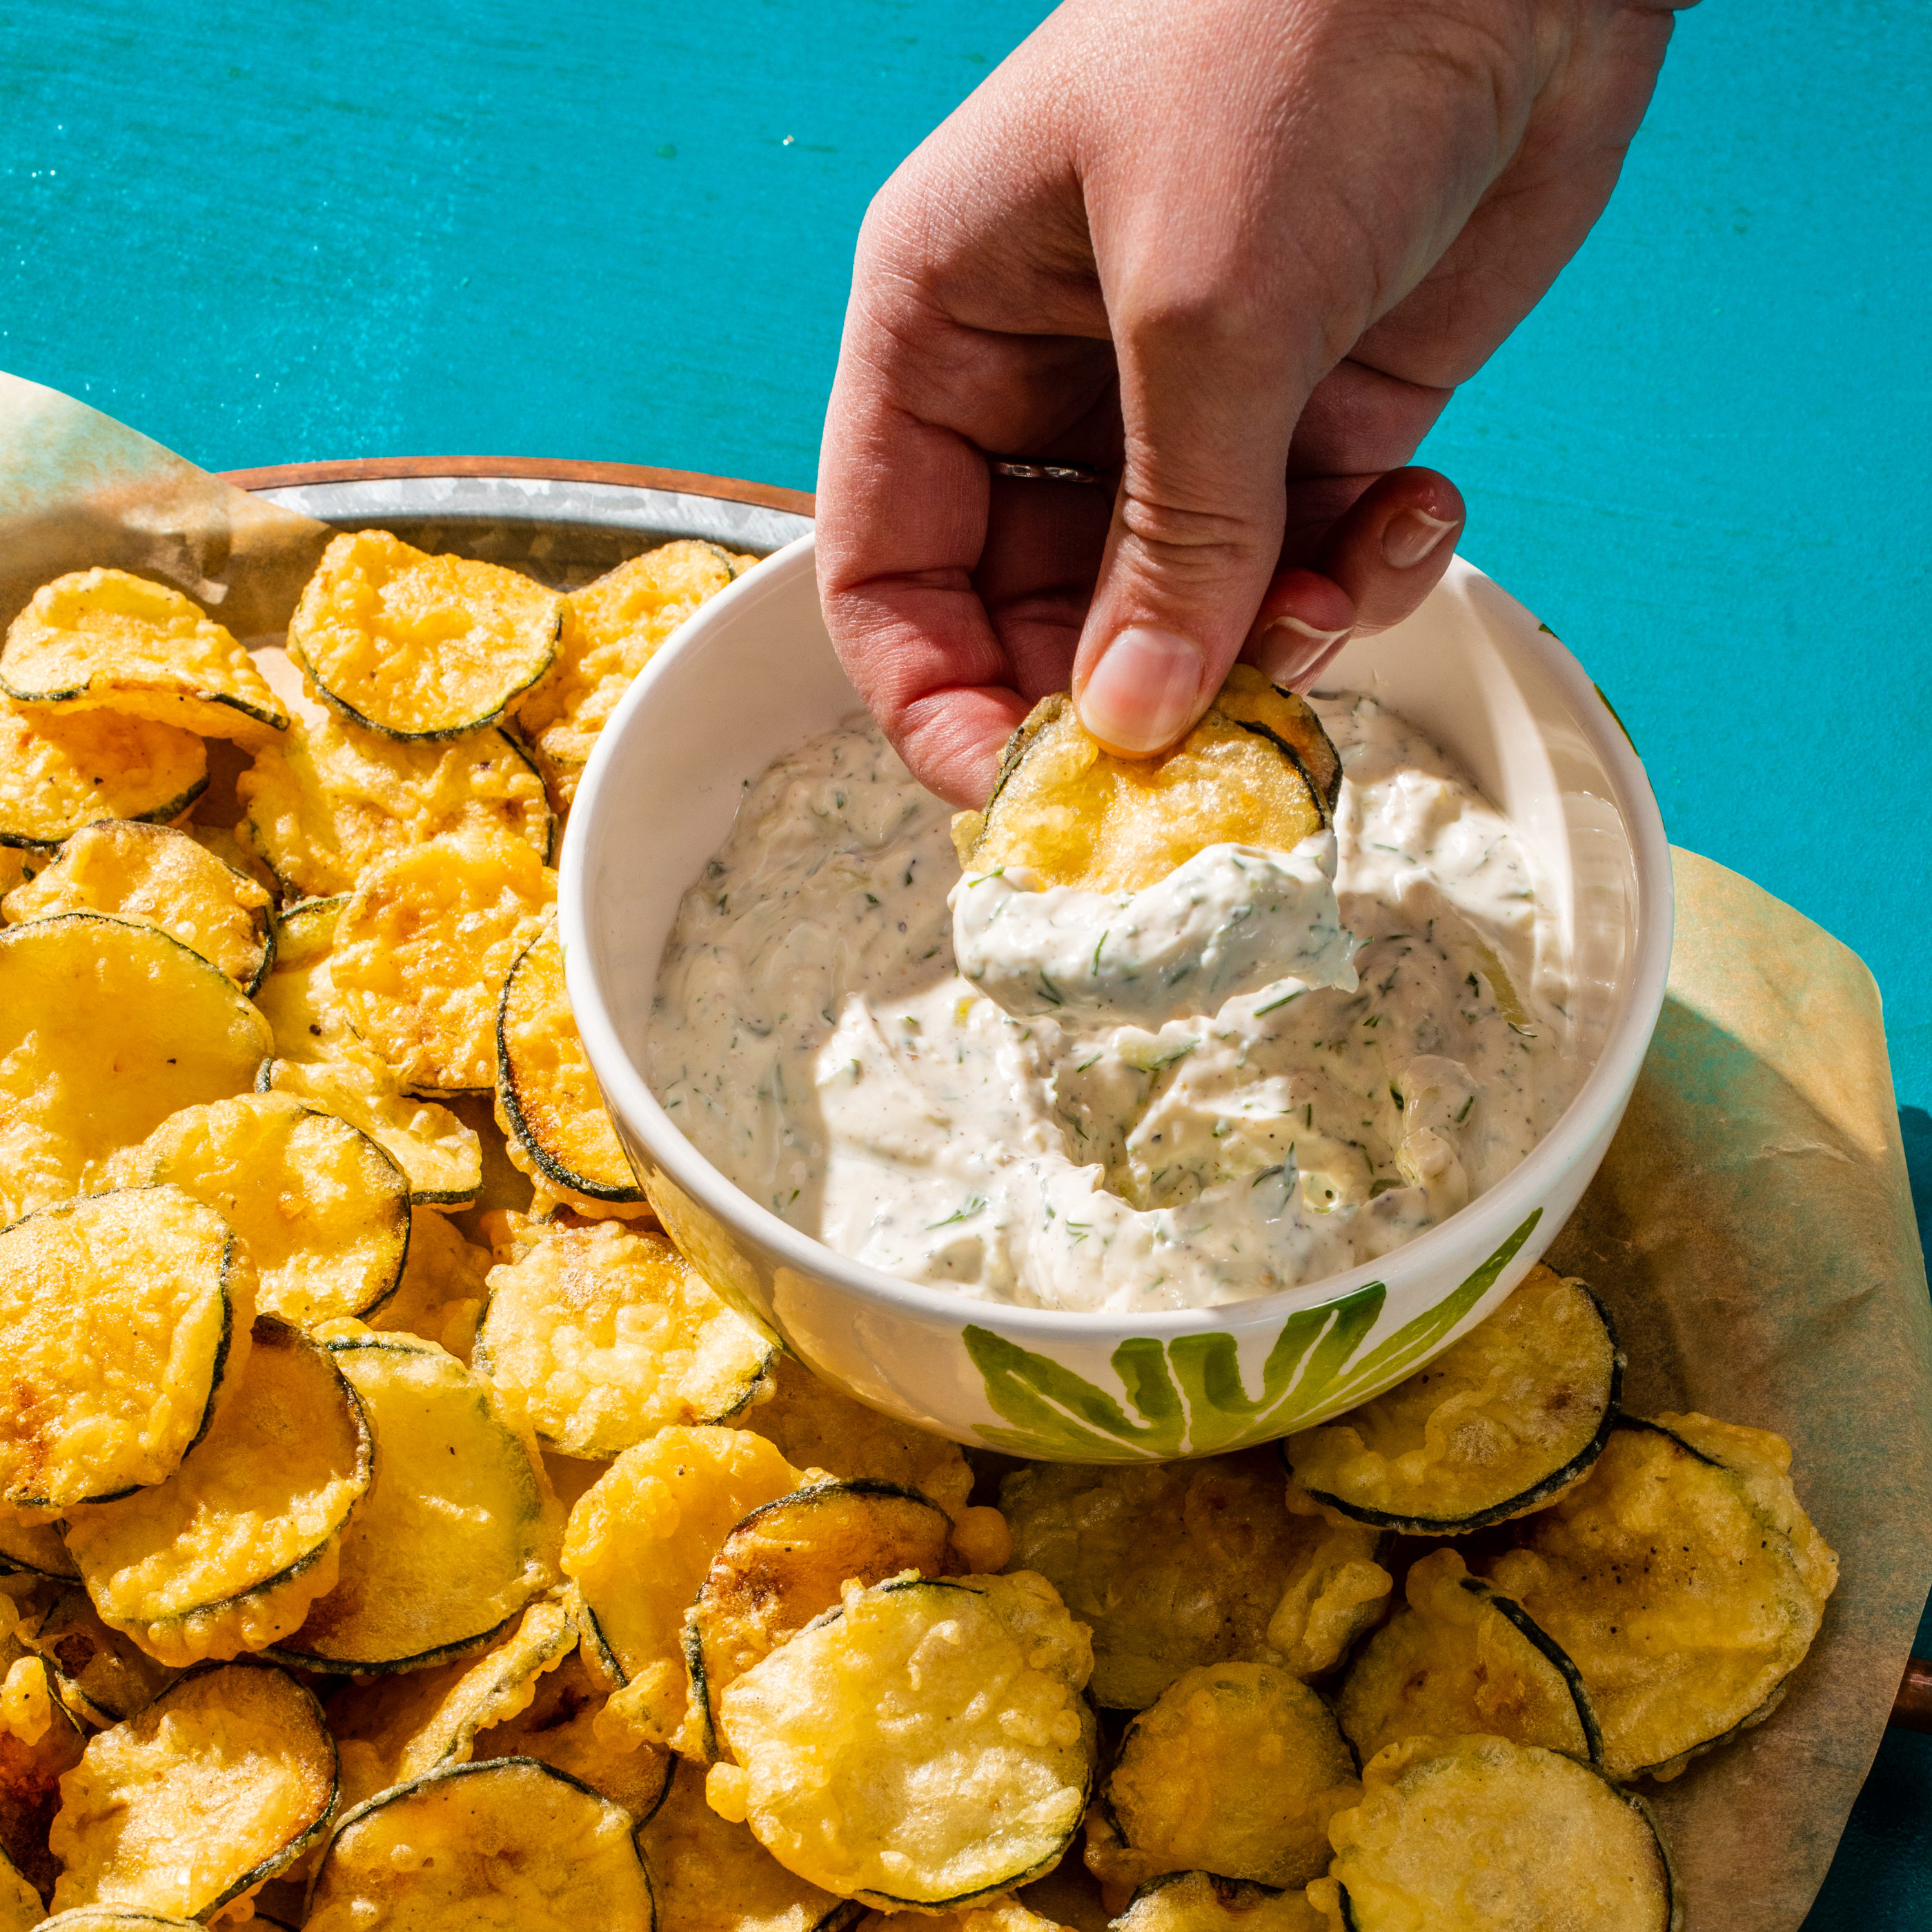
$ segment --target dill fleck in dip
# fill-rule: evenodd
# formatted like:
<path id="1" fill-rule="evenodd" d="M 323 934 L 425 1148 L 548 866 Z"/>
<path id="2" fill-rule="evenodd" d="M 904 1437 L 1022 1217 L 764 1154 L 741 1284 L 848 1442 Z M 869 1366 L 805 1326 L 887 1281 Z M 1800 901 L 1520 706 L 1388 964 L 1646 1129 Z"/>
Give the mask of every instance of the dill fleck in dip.
<path id="1" fill-rule="evenodd" d="M 730 838 L 684 898 L 662 964 L 646 1051 L 652 1089 L 697 1149 L 752 1197 L 838 1251 L 902 1277 L 988 1300 L 1076 1310 L 1157 1310 L 1236 1301 L 1348 1269 L 1411 1240 L 1510 1172 L 1556 1120 L 1586 1070 L 1570 1043 L 1568 982 L 1537 944 L 1538 908 L 1522 851 L 1507 822 L 1436 747 L 1368 698 L 1315 700 L 1344 767 L 1334 828 L 1286 855 L 1217 845 L 1138 895 L 1028 892 L 1026 880 L 961 878 L 945 806 L 916 784 L 871 719 L 853 719 L 776 762 L 746 798 Z"/>

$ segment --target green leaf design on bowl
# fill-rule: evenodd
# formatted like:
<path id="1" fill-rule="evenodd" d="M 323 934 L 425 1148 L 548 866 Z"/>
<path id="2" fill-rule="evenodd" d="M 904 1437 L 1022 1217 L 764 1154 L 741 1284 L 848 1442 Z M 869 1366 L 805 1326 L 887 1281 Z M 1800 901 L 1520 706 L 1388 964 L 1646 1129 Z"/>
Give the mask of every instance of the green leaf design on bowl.
<path id="1" fill-rule="evenodd" d="M 1084 1462 L 1167 1460 L 1274 1439 L 1301 1426 L 1318 1411 L 1335 1414 L 1395 1383 L 1424 1358 L 1485 1294 L 1541 1220 L 1538 1207 L 1484 1262 L 1444 1299 L 1356 1358 L 1382 1314 L 1385 1286 L 1373 1282 L 1340 1299 L 1288 1317 L 1263 1364 L 1259 1390 L 1250 1396 L 1242 1379 L 1235 1338 L 1225 1330 L 1186 1336 L 1166 1344 L 1154 1336 L 1125 1340 L 1109 1358 L 1121 1387 L 1112 1395 L 1060 1363 L 976 1324 L 962 1331 L 968 1354 L 982 1374 L 988 1403 L 1012 1426 L 980 1426 L 976 1432 L 989 1446 L 1031 1457 Z"/>

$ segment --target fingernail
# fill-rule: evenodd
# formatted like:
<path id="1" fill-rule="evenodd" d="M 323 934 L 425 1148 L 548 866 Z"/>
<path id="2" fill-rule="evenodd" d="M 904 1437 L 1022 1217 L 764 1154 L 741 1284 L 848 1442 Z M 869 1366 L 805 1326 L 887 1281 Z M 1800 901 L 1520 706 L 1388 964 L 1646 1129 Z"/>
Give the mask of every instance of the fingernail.
<path id="1" fill-rule="evenodd" d="M 1391 518 L 1384 528 L 1382 544 L 1384 560 L 1394 568 L 1408 569 L 1420 563 L 1436 549 L 1445 536 L 1456 527 L 1455 521 L 1437 518 L 1415 508 L 1407 508 Z"/>
<path id="2" fill-rule="evenodd" d="M 1204 668 L 1202 653 L 1191 640 L 1178 634 L 1144 626 L 1123 629 L 1106 648 L 1076 698 L 1081 722 L 1105 744 L 1130 754 L 1148 754 L 1166 747 L 1190 725 L 1197 708 Z"/>
<path id="3" fill-rule="evenodd" d="M 1248 654 L 1270 681 L 1280 686 L 1290 686 L 1296 679 L 1315 671 L 1348 634 L 1348 627 L 1331 631 L 1319 630 L 1293 616 L 1284 614 L 1271 620 L 1258 634 Z"/>

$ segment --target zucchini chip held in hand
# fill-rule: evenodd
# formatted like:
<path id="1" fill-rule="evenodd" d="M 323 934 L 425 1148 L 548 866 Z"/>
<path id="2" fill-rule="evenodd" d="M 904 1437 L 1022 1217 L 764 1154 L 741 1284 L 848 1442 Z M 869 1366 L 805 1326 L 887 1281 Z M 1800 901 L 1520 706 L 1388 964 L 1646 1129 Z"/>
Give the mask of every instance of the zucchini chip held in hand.
<path id="1" fill-rule="evenodd" d="M 1484 1566 L 1490 1580 L 1510 1594 L 1574 1661 L 1601 1728 L 1605 1769 L 1617 1779 L 1675 1777 L 1694 1756 L 1769 1715 L 1816 1634 L 1837 1576 L 1837 1560 L 1802 1508 L 1789 1478 L 1789 1447 L 1777 1436 L 1695 1415 L 1665 1415 L 1652 1422 L 1622 1418 L 1588 1480 L 1520 1527 L 1516 1546 Z"/>
<path id="2" fill-rule="evenodd" d="M 1586 1474 L 1607 1442 L 1617 1411 L 1623 1363 L 1606 1313 L 1586 1286 L 1538 1264 L 1498 1310 L 1424 1367 L 1372 1402 L 1287 1439 L 1282 1453 L 1295 1480 L 1319 1503 L 1364 1522 L 1413 1534 L 1454 1534 L 1540 1509 Z"/>
<path id="3" fill-rule="evenodd" d="M 1647 1808 L 1595 1771 L 1558 1752 L 1481 1736 L 1412 1739 L 1388 1748 L 1364 1768 L 1362 1802 L 1333 1820 L 1331 1875 L 1310 1886 L 1310 1900 L 1334 1913 L 1331 1923 L 1363 1932 L 1547 1932 L 1558 1926 L 1589 1927 L 1591 1932 L 1678 1932 L 1683 1922 L 1667 1861 Z"/>
<path id="4" fill-rule="evenodd" d="M 1209 846 L 1228 842 L 1285 853 L 1331 824 L 1341 777 L 1340 759 L 1315 712 L 1300 698 L 1274 686 L 1252 666 L 1236 665 L 1213 706 L 1176 748 L 1153 760 L 1127 760 L 1104 751 L 1079 721 L 1071 698 L 1063 693 L 1042 700 L 1008 742 L 987 808 L 956 816 L 952 835 L 962 869 L 975 874 L 1024 866 L 1044 884 L 1112 893 L 1141 891 Z"/>
<path id="5" fill-rule="evenodd" d="M 102 818 L 166 824 L 188 812 L 208 783 L 206 748 L 201 740 L 188 731 L 109 711 L 62 711 L 0 700 L 0 849 L 50 852 L 83 826 Z"/>
<path id="6" fill-rule="evenodd" d="M 1095 1725 L 1082 1694 L 1092 1659 L 1086 1634 L 1044 1578 L 1024 1572 L 950 1580 L 902 1578 L 868 1588 L 848 1586 L 842 1604 L 735 1681 L 722 1699 L 720 1741 L 736 1762 L 713 1766 L 706 1786 L 711 1803 L 727 1817 L 742 1817 L 779 1863 L 818 1886 L 884 1908 L 959 1906 L 1022 1885 L 1054 1864 L 1078 1828 L 1093 1772 Z"/>

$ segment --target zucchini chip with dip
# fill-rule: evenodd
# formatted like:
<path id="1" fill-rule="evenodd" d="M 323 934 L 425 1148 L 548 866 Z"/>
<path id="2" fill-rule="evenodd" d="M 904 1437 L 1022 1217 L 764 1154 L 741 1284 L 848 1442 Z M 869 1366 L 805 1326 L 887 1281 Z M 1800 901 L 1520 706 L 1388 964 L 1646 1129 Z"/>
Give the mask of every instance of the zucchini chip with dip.
<path id="1" fill-rule="evenodd" d="M 340 1819 L 316 1874 L 304 1924 L 308 1932 L 382 1932 L 384 1928 L 410 1928 L 412 1932 L 468 1932 L 478 1927 L 516 1928 L 516 1932 L 650 1932 L 655 1920 L 652 1884 L 637 1844 L 632 1814 L 562 1772 L 532 1759 L 506 1759 L 448 1766 L 365 1800 Z"/>
<path id="2" fill-rule="evenodd" d="M 492 1269 L 473 1358 L 476 1368 L 515 1397 L 544 1446 L 572 1457 L 607 1460 L 643 1442 L 666 1425 L 723 1424 L 754 1401 L 764 1388 L 776 1350 L 763 1334 L 722 1303 L 665 1238 L 602 1221 L 585 1227 L 543 1223 L 517 1261 Z"/>
<path id="3" fill-rule="evenodd" d="M 403 1270 L 410 1238 L 410 1190 L 406 1175 L 380 1145 L 347 1122 L 281 1094 L 251 1094 L 182 1111 L 160 1124 L 141 1145 L 116 1157 L 114 1172 L 130 1184 L 172 1184 L 216 1209 L 242 1238 L 259 1270 L 257 1306 L 302 1328 L 369 1311 L 394 1292 Z"/>
<path id="4" fill-rule="evenodd" d="M 562 607 L 557 595 L 521 573 L 492 563 L 423 553 L 384 530 L 369 530 L 335 536 L 304 592 L 288 630 L 287 649 L 328 706 L 349 723 L 397 740 L 455 739 L 498 723 L 511 703 L 542 677 L 555 657 Z"/>
<path id="5" fill-rule="evenodd" d="M 178 819 L 190 808 L 208 784 L 206 748 L 200 738 L 176 728 L 107 711 L 63 711 L 0 700 L 0 848 L 28 851 L 50 851 L 86 824 L 104 818 L 165 824 Z"/>
<path id="6" fill-rule="evenodd" d="M 1285 853 L 1330 825 L 1341 776 L 1340 760 L 1316 714 L 1302 698 L 1274 686 L 1252 666 L 1236 665 L 1213 706 L 1177 747 L 1153 759 L 1125 759 L 1105 751 L 1081 723 L 1069 695 L 1051 695 L 1036 705 L 1006 745 L 987 808 L 956 817 L 952 835 L 962 869 L 974 874 L 1022 867 L 1043 884 L 1105 892 L 1138 892 L 1210 846 L 1227 843 Z"/>
<path id="7" fill-rule="evenodd" d="M 135 1716 L 89 1740 L 80 1766 L 62 1780 L 62 1804 L 51 1832 L 51 1849 L 63 1868 L 52 1900 L 56 1912 L 100 1904 L 201 1919 L 290 1866 L 323 1832 L 337 1801 L 337 1750 L 314 1696 L 284 1672 L 260 1664 L 236 1662 L 190 1672 Z"/>
<path id="8" fill-rule="evenodd" d="M 400 742 L 324 716 L 316 724 L 297 723 L 285 740 L 262 748 L 236 784 L 246 815 L 242 831 L 286 890 L 303 897 L 351 892 L 362 873 L 392 851 L 473 824 L 528 843 L 545 863 L 552 856 L 556 824 L 540 778 L 523 752 L 503 730 L 491 728 L 447 742 Z"/>
<path id="9" fill-rule="evenodd" d="M 1426 1366 L 1370 1403 L 1288 1438 L 1282 1452 L 1294 1478 L 1320 1504 L 1356 1520 L 1412 1534 L 1453 1534 L 1504 1521 L 1544 1507 L 1586 1474 L 1608 1441 L 1617 1413 L 1624 1361 L 1606 1311 L 1582 1281 L 1564 1279 L 1540 1263 L 1498 1310 Z"/>
<path id="10" fill-rule="evenodd" d="M 1163 1873 L 1197 1870 L 1282 1888 L 1304 1885 L 1328 1868 L 1329 1819 L 1360 1796 L 1356 1760 L 1328 1706 L 1318 1694 L 1285 1670 L 1267 1664 L 1237 1663 L 1201 1667 L 1184 1674 L 1129 1726 L 1089 1819 L 1086 1864 L 1111 1892 L 1120 1896 Z"/>
<path id="11" fill-rule="evenodd" d="M 118 569 L 98 568 L 67 574 L 41 587 L 12 623 L 0 651 L 0 692 L 20 701 L 80 712 L 102 708 L 202 737 L 230 738 L 252 746 L 288 727 L 289 716 L 241 644 L 179 590 Z"/>
<path id="12" fill-rule="evenodd" d="M 1001 1486 L 1001 1506 L 1013 1538 L 1014 1562 L 1046 1575 L 1093 1634 L 1095 1660 L 1090 1694 L 1102 1708 L 1143 1709 L 1185 1672 L 1200 1665 L 1252 1658 L 1281 1664 L 1299 1676 L 1315 1676 L 1339 1664 L 1358 1634 L 1378 1617 L 1393 1582 L 1376 1559 L 1382 1540 L 1374 1530 L 1290 1511 L 1273 1452 L 1253 1450 L 1184 1462 L 1106 1466 L 1035 1463 L 1011 1473 Z"/>
<path id="13" fill-rule="evenodd" d="M 1556 1926 L 1589 1927 L 1592 1932 L 1678 1932 L 1683 1922 L 1669 1864 L 1647 1807 L 1568 1755 L 1487 1736 L 1414 1738 L 1388 1747 L 1365 1767 L 1361 1802 L 1333 1820 L 1330 1876 L 1310 1885 L 1310 1898 L 1331 1912 L 1331 1924 L 1371 1932 L 1548 1932 Z"/>
<path id="14" fill-rule="evenodd" d="M 160 1186 L 103 1192 L 41 1210 L 0 1233 L 0 1348 L 12 1385 L 33 1391 L 32 1403 L 13 1405 L 0 1426 L 0 1504 L 43 1521 L 166 1479 L 206 1433 L 246 1364 L 255 1298 L 255 1268 L 220 1215 L 176 1187 Z"/>
<path id="15" fill-rule="evenodd" d="M 496 1016 L 495 1117 L 509 1142 L 511 1158 L 540 1186 L 592 1215 L 608 1212 L 612 1207 L 640 1209 L 645 1195 L 608 1115 L 576 1026 L 566 990 L 562 950 L 553 920 L 521 954 L 504 983 Z"/>
<path id="16" fill-rule="evenodd" d="M 722 1698 L 720 1742 L 736 1762 L 714 1766 L 706 1784 L 710 1802 L 727 1818 L 742 1819 L 779 1863 L 816 1886 L 886 1910 L 956 1908 L 1014 1888 L 1052 1867 L 1076 1832 L 1088 1795 L 1094 1756 L 1094 1719 L 1082 1694 L 1092 1662 L 1088 1636 L 1043 1577 L 1024 1571 L 997 1576 L 898 1579 L 868 1588 L 848 1585 L 841 1604 L 735 1680 Z"/>
<path id="17" fill-rule="evenodd" d="M 1604 1767 L 1616 1779 L 1673 1778 L 1694 1757 L 1770 1715 L 1816 1636 L 1837 1576 L 1837 1560 L 1800 1505 L 1789 1478 L 1790 1448 L 1775 1435 L 1694 1414 L 1665 1415 L 1652 1422 L 1623 1418 L 1587 1480 L 1519 1528 L 1516 1546 L 1483 1566 L 1490 1580 L 1515 1598 L 1575 1664 L 1601 1730 Z"/>
<path id="18" fill-rule="evenodd" d="M 179 1108 L 248 1090 L 273 1045 L 267 1022 L 226 974 L 158 928 L 88 913 L 66 913 L 0 929 L 0 1224 L 104 1183 L 107 1160 L 116 1150 L 135 1144 Z"/>
<path id="19" fill-rule="evenodd" d="M 162 1663 L 178 1666 L 263 1648 L 298 1629 L 314 1602 L 336 1586 L 341 1535 L 371 1481 L 371 1442 L 359 1402 L 325 1352 L 286 1323 L 266 1315 L 256 1317 L 249 1354 L 237 1385 L 205 1437 L 165 1483 L 76 1512 L 68 1528 L 68 1541 L 100 1616 Z"/>
<path id="20" fill-rule="evenodd" d="M 432 1095 L 486 1090 L 494 1084 L 496 1014 L 502 985 L 515 961 L 537 932 L 554 896 L 555 878 L 527 842 L 468 826 L 391 855 L 364 873 L 337 920 L 330 961 L 332 990 L 353 1030 L 404 1088 Z"/>
<path id="21" fill-rule="evenodd" d="M 1169 1873 L 1147 1881 L 1133 1892 L 1125 1910 L 1112 1922 L 1113 1932 L 1329 1932 L 1329 1918 L 1309 1903 L 1304 1890 L 1266 1886 L 1198 1870 Z"/>
<path id="22" fill-rule="evenodd" d="M 1406 1582 L 1408 1604 L 1372 1636 L 1353 1660 L 1336 1696 L 1335 1706 L 1342 1730 L 1364 1762 L 1390 1743 L 1408 1737 L 1480 1732 L 1560 1750 L 1592 1763 L 1601 1762 L 1602 1742 L 1594 1713 L 1577 1666 L 1519 1603 L 1493 1586 L 1468 1574 L 1459 1554 L 1438 1549 L 1411 1568 Z"/>
<path id="23" fill-rule="evenodd" d="M 254 880 L 238 873 L 186 832 L 157 825 L 104 820 L 75 832 L 31 883 L 14 889 L 0 906 L 0 915 L 13 924 L 69 912 L 96 912 L 157 926 L 220 970 L 246 994 L 254 994 L 268 971 L 275 952 L 268 892 Z"/>
<path id="24" fill-rule="evenodd" d="M 316 1602 L 301 1628 L 275 1646 L 279 1658 L 304 1669 L 347 1674 L 415 1670 L 485 1646 L 530 1599 L 555 1583 L 559 1514 L 533 1448 L 511 1423 L 492 1387 L 435 1344 L 405 1334 L 379 1334 L 346 1322 L 320 1337 L 360 1401 L 374 1440 L 374 1477 L 364 1503 L 342 1538 L 338 1587 Z"/>

